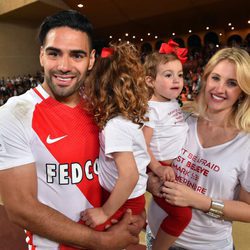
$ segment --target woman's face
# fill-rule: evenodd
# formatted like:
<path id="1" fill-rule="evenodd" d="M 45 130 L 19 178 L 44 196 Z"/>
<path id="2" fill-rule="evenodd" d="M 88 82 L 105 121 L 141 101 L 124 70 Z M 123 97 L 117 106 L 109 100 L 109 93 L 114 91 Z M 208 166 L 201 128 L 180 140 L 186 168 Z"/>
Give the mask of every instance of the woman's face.
<path id="1" fill-rule="evenodd" d="M 241 95 L 242 91 L 239 86 L 236 77 L 236 65 L 228 60 L 223 60 L 216 65 L 212 71 L 208 76 L 206 83 L 205 92 L 205 99 L 208 107 L 208 111 L 215 113 L 223 111 L 230 112 L 233 106 L 237 101 Z"/>

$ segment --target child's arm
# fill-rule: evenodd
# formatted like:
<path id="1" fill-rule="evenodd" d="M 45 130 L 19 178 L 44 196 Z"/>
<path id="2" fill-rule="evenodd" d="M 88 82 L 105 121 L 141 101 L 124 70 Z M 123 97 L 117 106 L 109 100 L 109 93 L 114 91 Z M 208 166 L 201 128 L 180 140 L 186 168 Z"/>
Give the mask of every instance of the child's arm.
<path id="1" fill-rule="evenodd" d="M 176 180 L 175 179 L 175 174 L 172 168 L 167 166 L 162 166 L 158 160 L 155 157 L 152 151 L 151 152 L 150 144 L 153 134 L 153 128 L 147 126 L 143 126 L 143 131 L 145 139 L 147 145 L 147 149 L 151 159 L 150 164 L 148 165 L 151 170 L 159 177 L 163 180 L 172 181 Z"/>
<path id="2" fill-rule="evenodd" d="M 157 167 L 154 173 L 164 181 L 173 181 L 171 182 L 175 181 L 175 173 L 172 167 L 171 166 L 161 165 Z"/>
<path id="3" fill-rule="evenodd" d="M 160 167 L 160 163 L 156 159 L 153 154 L 150 147 L 150 143 L 153 135 L 153 128 L 146 126 L 144 126 L 142 130 L 143 130 L 143 132 L 147 147 L 147 150 L 150 156 L 151 161 L 150 161 L 149 165 L 148 165 L 151 170 L 157 175 L 157 173 L 155 173 L 156 170 L 159 165 Z"/>
<path id="4" fill-rule="evenodd" d="M 139 175 L 134 157 L 132 152 L 117 152 L 112 154 L 112 155 L 117 167 L 119 176 L 116 183 L 108 199 L 105 203 L 101 208 L 94 208 L 85 210 L 82 217 L 86 224 L 91 227 L 95 227 L 103 223 L 113 215 L 125 202 L 128 198 L 132 192 L 139 178 Z"/>

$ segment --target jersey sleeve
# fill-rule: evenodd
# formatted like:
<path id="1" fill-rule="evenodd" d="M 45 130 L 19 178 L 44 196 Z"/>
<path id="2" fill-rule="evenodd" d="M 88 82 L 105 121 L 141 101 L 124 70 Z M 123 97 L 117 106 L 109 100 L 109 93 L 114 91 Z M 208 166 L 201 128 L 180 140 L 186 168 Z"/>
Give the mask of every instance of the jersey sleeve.
<path id="1" fill-rule="evenodd" d="M 29 145 L 30 145 L 29 136 L 27 132 L 27 122 L 25 122 L 25 119 L 22 119 L 22 115 L 15 115 L 15 110 L 9 109 L 9 106 L 4 106 L 0 108 L 0 170 L 6 169 L 34 162 L 34 158 Z"/>
<path id="2" fill-rule="evenodd" d="M 111 157 L 111 153 L 118 152 L 123 152 L 123 151 L 127 152 L 131 152 L 133 151 L 132 144 L 133 146 L 132 136 L 129 128 L 123 121 L 114 119 L 109 121 L 104 129 L 105 141 L 105 155 L 109 157 Z"/>

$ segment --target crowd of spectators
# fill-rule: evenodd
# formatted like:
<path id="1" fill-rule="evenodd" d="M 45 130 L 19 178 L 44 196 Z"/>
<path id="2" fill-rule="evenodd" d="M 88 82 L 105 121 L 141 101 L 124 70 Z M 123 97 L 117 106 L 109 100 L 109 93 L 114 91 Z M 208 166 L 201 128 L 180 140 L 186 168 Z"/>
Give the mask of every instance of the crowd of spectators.
<path id="1" fill-rule="evenodd" d="M 29 89 L 35 87 L 43 81 L 43 77 L 41 73 L 39 72 L 38 71 L 36 75 L 27 74 L 29 75 L 9 77 L 5 78 L 3 76 L 0 80 L 0 106 L 4 104 L 10 97 L 20 95 L 24 93 Z"/>
<path id="2" fill-rule="evenodd" d="M 219 47 L 214 44 L 209 44 L 203 47 L 189 48 L 188 60 L 184 67 L 184 87 L 182 92 L 179 98 L 180 103 L 187 101 L 192 101 L 195 97 L 199 91 L 201 84 L 201 79 L 204 67 L 212 55 L 219 49 L 222 47 Z M 3 76 L 0 80 L 0 106 L 4 104 L 8 99 L 9 97 L 19 95 L 27 91 L 28 89 L 36 87 L 39 84 L 43 82 L 43 77 L 42 73 L 38 72 L 34 76 L 29 74 L 27 75 L 15 77 L 9 78 L 11 77 L 4 78 Z M 142 62 L 144 61 L 143 58 L 154 50 L 146 46 L 144 52 L 142 49 Z M 243 47 L 250 53 L 250 46 Z M 238 46 L 237 44 L 233 44 L 233 46 Z"/>

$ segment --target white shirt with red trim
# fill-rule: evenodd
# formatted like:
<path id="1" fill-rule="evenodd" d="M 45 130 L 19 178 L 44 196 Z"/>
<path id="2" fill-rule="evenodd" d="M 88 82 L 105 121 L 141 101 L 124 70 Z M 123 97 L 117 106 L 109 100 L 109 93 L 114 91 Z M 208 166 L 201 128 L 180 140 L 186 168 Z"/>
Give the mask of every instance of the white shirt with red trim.
<path id="1" fill-rule="evenodd" d="M 0 170 L 3 170 L 14 167 L 20 167 L 25 164 L 34 163 L 36 167 L 38 183 L 38 197 L 39 201 L 59 211 L 74 221 L 78 221 L 80 217 L 80 212 L 88 208 L 101 206 L 100 187 L 98 180 L 97 165 L 99 150 L 98 128 L 94 123 L 91 117 L 82 109 L 83 101 L 73 108 L 67 106 L 57 101 L 49 96 L 40 85 L 36 88 L 30 90 L 18 97 L 10 98 L 6 104 L 0 108 Z M 57 243 L 43 238 L 37 235 L 32 235 L 29 240 L 36 250 L 55 249 L 59 248 Z"/>
<path id="2" fill-rule="evenodd" d="M 197 118 L 190 116 L 187 120 L 189 126 L 189 130 L 187 140 L 181 151 L 180 155 L 176 158 L 172 164 L 176 174 L 176 180 L 181 183 L 185 184 L 200 193 L 209 196 L 216 200 L 232 200 L 236 199 L 240 186 L 248 192 L 250 192 L 250 134 L 241 132 L 232 140 L 222 144 L 207 148 L 203 148 L 200 143 L 197 131 Z M 194 250 L 233 250 L 232 227 L 232 222 L 221 220 L 210 217 L 200 210 L 192 209 L 192 220 L 177 240 L 174 245 L 187 249 Z M 152 200 L 151 204 L 148 211 L 148 220 L 150 228 L 155 236 L 157 232 L 162 220 L 166 217 L 166 213 Z"/>
<path id="3" fill-rule="evenodd" d="M 167 102 L 163 102 L 151 101 L 148 102 L 149 106 L 149 110 L 148 114 L 149 118 L 149 121 L 145 123 L 145 126 L 151 127 L 153 129 L 153 133 L 152 138 L 150 143 L 150 147 L 155 158 L 159 161 L 163 161 L 172 159 L 176 158 L 179 154 L 182 147 L 185 142 L 187 136 L 188 126 L 186 122 L 182 111 L 177 101 L 174 99 Z"/>

